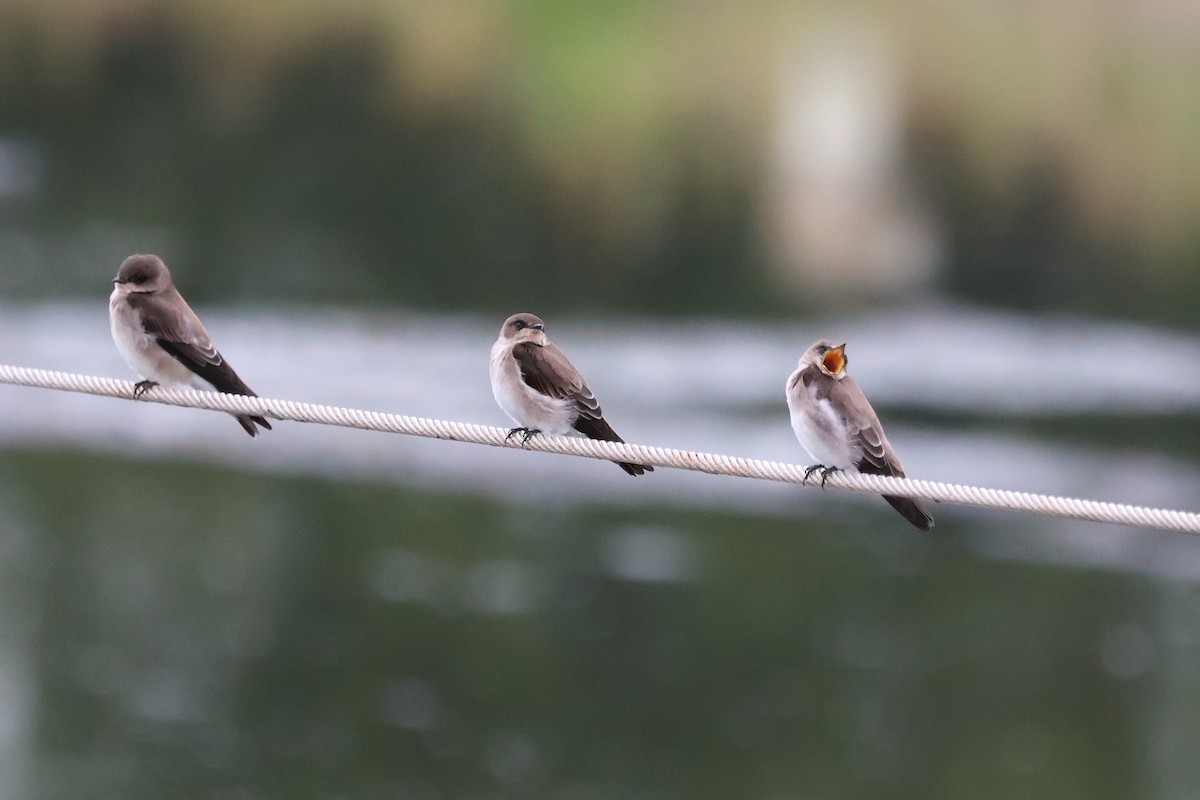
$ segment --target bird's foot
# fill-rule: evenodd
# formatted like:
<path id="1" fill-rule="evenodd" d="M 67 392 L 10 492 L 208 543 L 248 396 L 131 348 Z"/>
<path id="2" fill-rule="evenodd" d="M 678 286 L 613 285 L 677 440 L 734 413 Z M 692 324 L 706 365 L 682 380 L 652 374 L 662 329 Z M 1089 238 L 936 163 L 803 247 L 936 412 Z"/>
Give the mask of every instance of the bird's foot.
<path id="1" fill-rule="evenodd" d="M 803 476 L 802 483 L 806 483 L 814 472 L 820 472 L 821 476 L 821 488 L 825 488 L 826 483 L 830 475 L 841 470 L 836 467 L 829 467 L 822 464 L 817 464 L 806 468 Z"/>
<path id="2" fill-rule="evenodd" d="M 821 488 L 824 489 L 829 476 L 836 472 L 841 471 L 836 467 L 825 467 L 821 469 Z"/>
<path id="3" fill-rule="evenodd" d="M 531 438 L 540 432 L 539 430 L 522 427 L 516 427 L 509 430 L 505 438 L 505 443 L 514 436 L 520 434 L 522 445 L 526 444 Z"/>
<path id="4" fill-rule="evenodd" d="M 141 399 L 149 389 L 160 386 L 158 382 L 150 380 L 143 380 L 134 385 L 133 395 L 135 399 Z"/>

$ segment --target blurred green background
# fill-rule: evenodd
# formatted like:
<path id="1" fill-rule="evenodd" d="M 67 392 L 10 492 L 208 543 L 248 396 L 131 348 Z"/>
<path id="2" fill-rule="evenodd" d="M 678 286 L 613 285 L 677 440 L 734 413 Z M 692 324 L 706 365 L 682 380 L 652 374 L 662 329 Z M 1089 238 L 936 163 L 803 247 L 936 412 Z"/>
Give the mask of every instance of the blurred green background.
<path id="1" fill-rule="evenodd" d="M 1188 2 L 901 3 L 428 1 L 8 0 L 0 7 L 0 293 L 7 308 L 87 301 L 102 339 L 107 279 L 130 252 L 163 254 L 192 305 L 276 313 L 327 308 L 372 321 L 419 311 L 498 323 L 509 313 L 722 326 L 797 319 L 830 322 L 929 302 L 971 313 L 1011 312 L 1010 328 L 1066 317 L 1163 335 L 1189 357 L 1200 298 L 1200 12 Z M 1194 798 L 1200 789 L 1200 567 L 1187 538 L 942 508 L 933 537 L 913 533 L 879 501 L 850 506 L 808 492 L 801 519 L 746 502 L 722 509 L 561 493 L 550 503 L 495 488 L 434 487 L 387 471 L 330 475 L 183 448 L 159 428 L 133 440 L 108 421 L 83 434 L 10 421 L 0 458 L 0 798 L 652 798 Z M 1105 408 L 989 415 L 886 395 L 880 415 L 931 430 L 1076 445 L 1073 489 L 1086 494 L 1136 483 L 1088 481 L 1091 466 L 1080 458 L 1196 474 L 1196 407 Z M 29 351 L 0 336 L 6 363 L 89 370 L 87 364 L 33 362 Z M 1111 369 L 1148 388 L 1165 372 L 1128 359 Z M 788 437 L 780 390 L 755 412 Z M 297 426 L 282 425 L 253 447 L 283 449 Z M 1010 344 L 1039 373 L 1044 354 L 1023 340 Z M 41 395 L 3 387 L 6 403 L 33 405 Z M 1029 462 L 1011 457 L 1008 485 L 1019 488 Z M 1195 362 L 1172 355 L 1171 374 L 1196 375 Z M 596 464 L 596 481 L 618 482 L 617 470 Z M 246 355 L 253 340 L 216 336 Z M 939 360 L 938 342 L 924 342 L 919 355 Z M 478 342 L 480 377 L 491 334 Z M 223 419 L 211 436 L 238 435 Z"/>
<path id="2" fill-rule="evenodd" d="M 5 290 L 7 296 L 89 291 L 94 270 L 150 243 L 189 272 L 188 295 L 268 302 L 290 300 L 491 309 L 515 306 L 757 315 L 822 309 L 919 288 L 1020 308 L 1065 309 L 1188 323 L 1197 314 L 1200 193 L 1200 23 L 1190 5 L 1160 0 L 1093 5 L 1064 2 L 994 6 L 933 2 L 838 4 L 671 2 L 359 2 L 348 5 L 317 0 L 248 4 L 223 0 L 171 3 L 8 0 L 0 29 L 0 126 L 6 141 Z"/>

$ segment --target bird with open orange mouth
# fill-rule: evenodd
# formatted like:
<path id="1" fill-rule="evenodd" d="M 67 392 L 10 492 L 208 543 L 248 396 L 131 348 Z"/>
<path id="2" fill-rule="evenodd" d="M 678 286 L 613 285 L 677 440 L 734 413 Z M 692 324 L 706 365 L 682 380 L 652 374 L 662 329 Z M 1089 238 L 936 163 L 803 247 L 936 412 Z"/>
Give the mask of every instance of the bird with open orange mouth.
<path id="1" fill-rule="evenodd" d="M 822 485 L 833 471 L 850 470 L 865 474 L 905 477 L 905 473 L 895 452 L 885 435 L 879 419 L 856 381 L 846 373 L 845 344 L 835 345 L 830 340 L 819 340 L 806 351 L 786 384 L 786 395 L 793 429 L 799 442 L 817 463 L 806 471 L 805 480 L 814 472 L 821 471 Z M 917 528 L 928 531 L 934 524 L 933 516 L 915 499 L 884 494 L 884 499 Z"/>

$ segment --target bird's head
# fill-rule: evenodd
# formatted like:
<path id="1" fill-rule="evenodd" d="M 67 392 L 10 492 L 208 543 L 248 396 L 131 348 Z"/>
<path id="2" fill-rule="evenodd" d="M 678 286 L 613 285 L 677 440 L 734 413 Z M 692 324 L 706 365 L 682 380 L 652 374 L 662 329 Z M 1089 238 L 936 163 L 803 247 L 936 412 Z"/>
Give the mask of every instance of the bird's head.
<path id="1" fill-rule="evenodd" d="M 170 288 L 172 284 L 171 276 L 164 262 L 156 255 L 139 254 L 130 256 L 122 263 L 114 280 L 118 291 L 125 293 L 154 293 Z"/>
<path id="2" fill-rule="evenodd" d="M 848 359 L 845 354 L 845 344 L 835 345 L 830 340 L 820 340 L 812 345 L 806 352 L 802 360 L 802 365 L 815 365 L 822 373 L 839 380 L 846 375 L 845 369 L 848 364 Z"/>
<path id="3" fill-rule="evenodd" d="M 543 321 L 535 315 L 528 313 L 519 313 L 508 318 L 503 325 L 500 334 L 502 338 L 515 344 L 529 342 L 543 347 L 547 342 Z"/>

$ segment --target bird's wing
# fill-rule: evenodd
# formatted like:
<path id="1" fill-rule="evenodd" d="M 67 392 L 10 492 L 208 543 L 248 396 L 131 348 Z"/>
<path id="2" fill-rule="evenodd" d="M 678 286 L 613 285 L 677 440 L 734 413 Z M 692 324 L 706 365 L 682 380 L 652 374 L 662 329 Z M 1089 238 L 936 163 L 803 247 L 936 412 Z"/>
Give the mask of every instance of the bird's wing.
<path id="1" fill-rule="evenodd" d="M 129 301 L 139 310 L 144 332 L 155 338 L 158 345 L 183 365 L 222 392 L 255 396 L 254 392 L 246 385 L 216 349 L 201 321 L 176 292 L 177 304 L 164 302 L 161 298 L 143 300 L 132 294 Z"/>
<path id="2" fill-rule="evenodd" d="M 859 456 L 856 466 L 860 473 L 899 477 L 906 477 L 901 464 L 885 435 L 880 422 L 861 389 L 849 375 L 839 381 L 835 381 L 842 405 L 846 410 L 846 421 L 847 433 L 858 448 Z M 913 525 L 922 530 L 930 530 L 934 523 L 933 517 L 920 501 L 912 498 L 885 494 L 884 499 Z"/>
<path id="3" fill-rule="evenodd" d="M 590 438 L 618 442 L 624 441 L 604 419 L 600 404 L 580 373 L 558 347 L 551 343 L 541 346 L 526 342 L 514 346 L 513 355 L 519 366 L 523 380 L 534 390 L 551 397 L 572 402 L 579 415 L 573 427 Z"/>
<path id="4" fill-rule="evenodd" d="M 513 357 L 517 361 L 523 381 L 536 391 L 553 398 L 572 401 L 582 414 L 598 419 L 601 415 L 599 404 L 580 373 L 556 345 L 551 343 L 541 346 L 525 341 L 512 347 Z"/>
<path id="5" fill-rule="evenodd" d="M 575 430 L 592 439 L 617 442 L 625 442 L 603 417 L 602 410 L 595 396 L 580 373 L 561 351 L 552 343 L 541 346 L 526 341 L 514 346 L 512 351 L 524 382 L 536 391 L 548 396 L 572 402 L 579 414 L 573 425 Z M 652 466 L 620 462 L 616 463 L 629 474 L 634 476 L 654 471 Z"/>
<path id="6" fill-rule="evenodd" d="M 831 387 L 831 394 L 837 394 L 838 403 L 845 411 L 845 421 L 848 436 L 859 452 L 859 460 L 856 465 L 860 472 L 874 474 L 904 477 L 904 472 L 899 460 L 886 437 L 879 419 L 861 389 L 851 376 L 846 376 Z"/>

